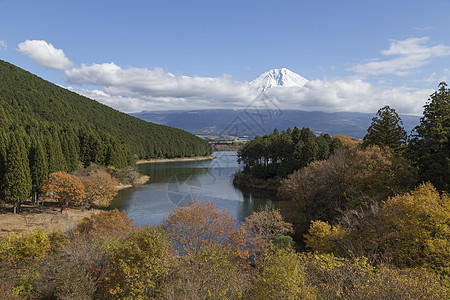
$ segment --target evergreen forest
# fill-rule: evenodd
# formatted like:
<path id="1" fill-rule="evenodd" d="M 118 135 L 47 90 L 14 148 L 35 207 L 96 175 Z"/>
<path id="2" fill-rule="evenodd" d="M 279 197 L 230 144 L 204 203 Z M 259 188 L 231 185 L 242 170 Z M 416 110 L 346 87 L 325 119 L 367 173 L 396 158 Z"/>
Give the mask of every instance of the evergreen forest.
<path id="1" fill-rule="evenodd" d="M 10 203 L 20 203 L 31 195 L 37 196 L 41 191 L 41 186 L 51 173 L 59 171 L 72 172 L 82 167 L 87 167 L 92 164 L 104 166 L 111 166 L 118 169 L 134 165 L 136 159 L 187 157 L 209 155 L 212 151 L 209 143 L 185 131 L 144 121 L 118 111 L 46 81 L 5 61 L 0 61 L 0 199 Z"/>
<path id="2" fill-rule="evenodd" d="M 62 133 L 69 127 L 73 130 L 80 143 L 84 140 L 91 142 L 105 152 L 109 151 L 107 146 L 112 146 L 129 148 L 129 153 L 141 159 L 164 157 L 168 158 L 207 155 L 211 153 L 210 145 L 201 139 L 185 131 L 169 127 L 146 122 L 118 111 L 46 81 L 5 61 L 0 61 L 0 127 L 3 131 L 10 132 L 19 130 L 23 128 L 26 134 L 32 135 L 36 132 L 44 134 L 47 130 L 63 139 Z"/>

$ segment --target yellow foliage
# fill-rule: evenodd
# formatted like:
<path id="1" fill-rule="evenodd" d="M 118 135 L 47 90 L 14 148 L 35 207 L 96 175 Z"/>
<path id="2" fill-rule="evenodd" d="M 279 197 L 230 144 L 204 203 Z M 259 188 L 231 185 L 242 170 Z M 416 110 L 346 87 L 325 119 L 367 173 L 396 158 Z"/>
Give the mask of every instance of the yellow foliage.
<path id="1" fill-rule="evenodd" d="M 340 241 L 345 237 L 346 233 L 339 225 L 333 226 L 329 225 L 328 222 L 318 221 L 312 221 L 308 234 L 304 235 L 305 239 L 306 246 L 314 252 L 325 253 L 331 254 L 337 252 L 336 244 Z"/>
<path id="2" fill-rule="evenodd" d="M 363 141 L 357 140 L 355 139 L 345 135 L 339 134 L 335 134 L 337 135 L 333 135 L 332 139 L 339 139 L 343 145 L 349 148 L 354 148 L 359 146 L 362 142 Z"/>
<path id="3" fill-rule="evenodd" d="M 445 193 L 441 194 L 429 183 L 421 185 L 413 191 L 409 193 L 389 198 L 381 209 L 374 217 L 377 222 L 367 229 L 373 236 L 374 242 L 379 248 L 384 249 L 386 256 L 390 257 L 397 266 L 402 267 L 429 266 L 446 275 L 450 276 L 450 196 Z"/>
<path id="4" fill-rule="evenodd" d="M 31 262 L 36 262 L 45 257 L 51 249 L 51 243 L 47 234 L 41 230 L 36 230 L 36 231 L 19 235 L 12 235 L 0 241 L 0 257 L 2 262 L 7 262 L 14 268 L 20 264 L 26 265 Z"/>
<path id="5" fill-rule="evenodd" d="M 450 299 L 450 290 L 439 283 L 434 275 L 422 269 L 395 269 L 384 266 L 380 266 L 369 280 L 360 285 L 357 285 L 349 294 L 347 298 L 356 300 L 389 299 L 440 299 L 445 300 Z"/>
<path id="6" fill-rule="evenodd" d="M 170 257 L 171 246 L 162 233 L 153 227 L 145 227 L 132 232 L 127 239 L 117 245 L 117 247 L 111 252 L 110 263 L 111 272 L 105 283 L 109 290 L 110 294 L 120 299 L 151 299 L 158 298 L 161 292 L 161 288 L 162 283 L 169 271 L 169 266 L 168 261 Z"/>
<path id="7" fill-rule="evenodd" d="M 257 265 L 260 274 L 254 287 L 254 294 L 252 299 L 315 299 L 314 294 L 314 289 L 311 287 L 306 285 L 306 275 L 303 267 L 297 253 L 288 249 L 275 249 L 269 252 L 261 263 Z"/>
<path id="8" fill-rule="evenodd" d="M 315 287 L 316 293 L 326 299 L 346 299 L 346 295 L 352 291 L 356 287 L 366 282 L 373 276 L 374 268 L 368 263 L 367 259 L 363 257 L 350 260 L 351 259 L 340 258 L 330 254 L 303 253 L 298 256 L 305 269 L 306 275 L 306 283 Z"/>

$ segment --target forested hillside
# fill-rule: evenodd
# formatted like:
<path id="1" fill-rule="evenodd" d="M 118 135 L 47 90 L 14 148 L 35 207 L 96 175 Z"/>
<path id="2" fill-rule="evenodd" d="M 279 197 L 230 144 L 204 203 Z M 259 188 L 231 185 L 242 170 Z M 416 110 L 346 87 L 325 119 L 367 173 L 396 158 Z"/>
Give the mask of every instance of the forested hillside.
<path id="1" fill-rule="evenodd" d="M 210 154 L 211 150 L 209 144 L 201 139 L 181 130 L 146 122 L 115 110 L 85 97 L 81 96 L 42 79 L 9 63 L 0 60 L 0 128 L 6 131 L 23 127 L 27 134 L 34 130 L 47 131 L 52 127 L 56 127 L 58 132 L 65 131 L 61 128 L 70 127 L 80 140 L 84 138 L 100 140 L 114 140 L 114 143 L 124 143 L 129 149 L 131 153 L 141 158 L 170 157 L 178 157 L 202 155 Z"/>

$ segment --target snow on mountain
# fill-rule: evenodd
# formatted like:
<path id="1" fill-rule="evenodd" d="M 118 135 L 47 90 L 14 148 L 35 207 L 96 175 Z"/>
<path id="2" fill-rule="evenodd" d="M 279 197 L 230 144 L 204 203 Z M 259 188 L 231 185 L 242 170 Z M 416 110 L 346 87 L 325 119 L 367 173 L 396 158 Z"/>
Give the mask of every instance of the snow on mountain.
<path id="1" fill-rule="evenodd" d="M 259 91 L 264 91 L 270 88 L 277 87 L 301 87 L 309 81 L 307 79 L 285 68 L 277 69 L 270 70 L 264 73 L 249 83 L 251 86 Z"/>

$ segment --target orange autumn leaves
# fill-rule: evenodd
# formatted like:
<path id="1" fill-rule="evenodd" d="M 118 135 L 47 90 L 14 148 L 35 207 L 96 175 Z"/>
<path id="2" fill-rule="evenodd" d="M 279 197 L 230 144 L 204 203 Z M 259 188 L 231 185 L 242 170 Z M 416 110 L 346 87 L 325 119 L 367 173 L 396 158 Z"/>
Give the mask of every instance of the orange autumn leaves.
<path id="1" fill-rule="evenodd" d="M 113 178 L 106 171 L 100 170 L 95 170 L 84 176 L 78 177 L 65 172 L 55 172 L 50 174 L 48 179 L 44 183 L 42 190 L 50 197 L 57 200 L 61 206 L 61 211 L 69 206 L 78 206 L 85 203 L 87 207 L 93 204 L 100 206 L 109 206 L 111 201 L 117 193 L 117 181 Z"/>
<path id="2" fill-rule="evenodd" d="M 61 205 L 61 211 L 66 208 L 70 205 L 76 206 L 80 205 L 83 201 L 85 194 L 84 186 L 79 178 L 73 175 L 71 175 L 65 172 L 55 172 L 50 174 L 48 179 L 44 182 L 43 189 L 44 193 L 48 193 L 49 197 L 56 199 Z"/>
<path id="3" fill-rule="evenodd" d="M 217 209 L 212 202 L 205 202 L 195 201 L 185 207 L 178 207 L 171 211 L 163 223 L 163 227 L 171 240 L 174 241 L 181 251 L 187 254 L 195 254 L 200 252 L 207 248 L 214 247 L 218 247 L 229 250 L 241 257 L 247 257 L 250 251 L 261 251 L 268 247 L 271 240 L 277 237 L 288 234 L 292 232 L 292 224 L 284 222 L 279 210 L 273 209 L 256 212 L 246 218 L 245 222 L 240 224 L 237 219 L 232 217 L 230 212 L 216 210 Z"/>

